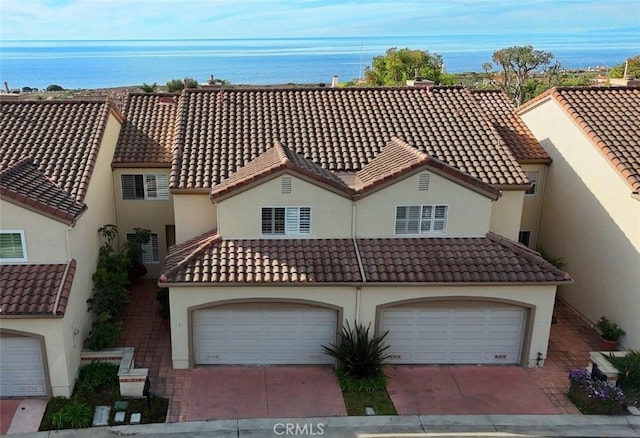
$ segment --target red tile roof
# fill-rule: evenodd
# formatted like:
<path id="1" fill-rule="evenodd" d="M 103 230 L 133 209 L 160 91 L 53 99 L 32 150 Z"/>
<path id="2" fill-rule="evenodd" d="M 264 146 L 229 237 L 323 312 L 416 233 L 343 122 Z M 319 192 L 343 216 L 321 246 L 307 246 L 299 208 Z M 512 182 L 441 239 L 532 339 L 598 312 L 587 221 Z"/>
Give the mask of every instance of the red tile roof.
<path id="1" fill-rule="evenodd" d="M 403 175 L 416 170 L 427 168 L 483 194 L 495 200 L 500 196 L 500 190 L 494 186 L 486 183 L 481 180 L 462 172 L 457 169 L 418 150 L 399 139 L 394 137 L 382 150 L 377 156 L 356 173 L 356 189 L 358 194 L 364 194 L 388 182 L 395 181 Z"/>
<path id="2" fill-rule="evenodd" d="M 69 195 L 43 174 L 32 164 L 29 158 L 16 163 L 4 170 L 0 171 L 0 198 L 20 206 L 37 212 L 68 224 L 73 224 L 86 209 L 86 205 L 74 201 Z"/>
<path id="3" fill-rule="evenodd" d="M 518 111 L 523 112 L 546 99 L 554 99 L 560 106 L 618 172 L 634 192 L 640 192 L 640 87 L 577 87 L 575 88 L 554 88 L 521 106 Z"/>
<path id="4" fill-rule="evenodd" d="M 171 163 L 175 123 L 175 118 L 179 94 L 159 93 L 135 93 L 127 96 L 123 106 L 123 114 L 125 118 L 120 134 L 113 160 L 114 167 L 134 167 L 139 166 L 170 167 Z"/>
<path id="5" fill-rule="evenodd" d="M 554 283 L 571 281 L 569 275 L 554 267 L 535 252 L 517 243 L 491 233 L 482 238 L 413 238 L 367 239 L 349 239 L 292 239 L 224 240 L 210 232 L 188 243 L 171 248 L 159 283 L 172 284 L 194 284 L 317 283 L 528 283 Z M 361 258 L 362 270 L 358 266 Z M 185 251 L 187 247 L 195 250 Z"/>
<path id="6" fill-rule="evenodd" d="M 2 284 L 2 293 L 0 297 L 0 317 L 17 316 L 52 316 L 63 317 L 71 290 L 76 268 L 76 261 L 72 260 L 66 264 L 52 264 L 36 265 L 28 264 L 0 265 L 0 284 Z"/>
<path id="7" fill-rule="evenodd" d="M 0 101 L 0 169 L 5 169 L 25 158 L 30 158 L 34 166 L 43 174 L 68 194 L 75 202 L 83 203 L 99 150 L 109 114 L 113 113 L 119 117 L 117 110 L 109 102 L 81 101 L 48 101 L 44 102 L 24 101 Z"/>
<path id="8" fill-rule="evenodd" d="M 211 188 L 279 142 L 297 154 L 327 170 L 338 172 L 356 172 L 373 159 L 394 136 L 399 138 L 421 151 L 486 183 L 511 188 L 520 188 L 528 185 L 528 180 L 473 93 L 461 87 L 435 87 L 431 89 L 403 88 L 326 88 L 259 89 L 185 90 L 179 98 L 170 184 L 173 189 L 198 190 Z"/>
<path id="9" fill-rule="evenodd" d="M 211 192 L 212 198 L 217 200 L 225 197 L 257 182 L 289 170 L 322 184 L 329 186 L 346 195 L 350 195 L 353 191 L 339 178 L 332 173 L 312 162 L 301 157 L 277 142 L 272 148 L 264 152 L 256 158 L 234 172 L 220 183 L 214 186 Z"/>
<path id="10" fill-rule="evenodd" d="M 521 163 L 545 163 L 550 161 L 550 157 L 542 147 L 535 137 L 524 122 L 518 115 L 510 99 L 502 91 L 496 90 L 470 90 L 478 103 L 483 109 L 492 124 L 506 144 L 516 159 Z"/>

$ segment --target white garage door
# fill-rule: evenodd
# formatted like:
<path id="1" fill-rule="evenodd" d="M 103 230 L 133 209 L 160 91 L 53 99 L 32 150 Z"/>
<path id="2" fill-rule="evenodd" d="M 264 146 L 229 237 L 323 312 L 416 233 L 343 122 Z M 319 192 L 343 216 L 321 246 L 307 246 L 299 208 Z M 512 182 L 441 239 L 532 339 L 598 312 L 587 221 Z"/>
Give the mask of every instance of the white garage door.
<path id="1" fill-rule="evenodd" d="M 47 396 L 43 364 L 41 346 L 37 339 L 25 337 L 0 337 L 0 397 L 14 397 Z"/>
<path id="2" fill-rule="evenodd" d="M 390 347 L 388 353 L 393 356 L 387 362 L 398 364 L 515 364 L 519 362 L 524 328 L 525 311 L 521 307 L 496 305 L 478 305 L 471 307 L 456 307 L 450 304 L 446 306 L 428 307 L 427 305 L 412 307 L 395 307 L 382 310 L 381 318 L 381 330 L 389 332 L 385 340 Z"/>
<path id="3" fill-rule="evenodd" d="M 244 304 L 224 306 L 196 311 L 194 316 L 195 364 L 332 364 L 334 359 L 324 353 L 321 346 L 336 342 L 337 314 L 335 310 L 305 306 L 280 304 Z"/>

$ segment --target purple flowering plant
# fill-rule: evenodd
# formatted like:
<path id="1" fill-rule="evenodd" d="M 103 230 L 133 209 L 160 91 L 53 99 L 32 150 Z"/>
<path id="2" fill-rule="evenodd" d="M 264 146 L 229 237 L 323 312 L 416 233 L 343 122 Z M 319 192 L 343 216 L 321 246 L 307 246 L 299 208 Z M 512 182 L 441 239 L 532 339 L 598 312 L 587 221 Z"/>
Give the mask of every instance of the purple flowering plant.
<path id="1" fill-rule="evenodd" d="M 605 381 L 595 380 L 591 378 L 591 374 L 587 371 L 582 369 L 574 369 L 569 373 L 570 387 L 568 394 L 569 398 L 580 411 L 585 414 L 615 415 L 621 413 L 625 399 L 623 392 L 619 387 L 611 386 Z"/>

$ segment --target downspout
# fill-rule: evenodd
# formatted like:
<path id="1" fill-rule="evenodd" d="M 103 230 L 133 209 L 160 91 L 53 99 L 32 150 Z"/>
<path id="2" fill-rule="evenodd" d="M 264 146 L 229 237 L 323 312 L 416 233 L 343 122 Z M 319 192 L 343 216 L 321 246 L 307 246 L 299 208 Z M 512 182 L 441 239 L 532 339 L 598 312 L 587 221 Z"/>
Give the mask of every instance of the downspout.
<path id="1" fill-rule="evenodd" d="M 62 291 L 66 282 L 66 278 L 70 269 L 71 261 L 69 261 L 66 266 L 62 277 L 62 280 L 60 284 L 57 292 L 52 314 L 54 315 L 52 316 L 57 316 L 57 310 L 61 296 Z"/>
<path id="2" fill-rule="evenodd" d="M 71 225 L 66 228 L 65 232 L 65 236 L 67 255 L 67 262 L 69 262 L 72 258 L 71 252 L 70 237 L 70 231 L 73 227 Z"/>

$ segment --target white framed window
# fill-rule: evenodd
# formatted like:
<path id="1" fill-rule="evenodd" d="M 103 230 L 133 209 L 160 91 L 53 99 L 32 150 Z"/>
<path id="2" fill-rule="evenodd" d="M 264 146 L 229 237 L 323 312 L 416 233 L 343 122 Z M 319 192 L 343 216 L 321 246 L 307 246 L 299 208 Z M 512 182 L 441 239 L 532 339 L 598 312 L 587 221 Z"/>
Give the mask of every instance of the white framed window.
<path id="1" fill-rule="evenodd" d="M 24 230 L 0 230 L 0 262 L 24 262 L 28 261 L 25 237 Z"/>
<path id="2" fill-rule="evenodd" d="M 141 244 L 140 247 L 141 253 L 140 257 L 139 262 L 143 264 L 156 264 L 160 262 L 159 258 L 159 254 L 158 235 L 155 233 L 151 233 L 149 240 L 146 244 Z M 130 244 L 134 244 L 134 242 L 136 235 L 133 233 L 128 233 L 126 237 Z"/>
<path id="3" fill-rule="evenodd" d="M 164 174 L 121 174 L 122 190 L 122 196 L 123 200 L 168 200 L 169 196 L 168 181 L 168 175 Z"/>
<path id="4" fill-rule="evenodd" d="M 425 205 L 421 206 L 396 206 L 395 234 L 413 234 L 436 233 L 444 233 L 446 229 L 448 206 L 444 205 Z"/>
<path id="5" fill-rule="evenodd" d="M 539 177 L 539 171 L 526 171 L 525 174 L 530 181 L 532 185 L 531 188 L 530 188 L 525 191 L 525 195 L 530 196 L 535 196 L 537 193 L 537 188 Z"/>
<path id="6" fill-rule="evenodd" d="M 311 232 L 311 207 L 263 207 L 261 213 L 261 229 L 263 235 L 309 235 Z"/>

